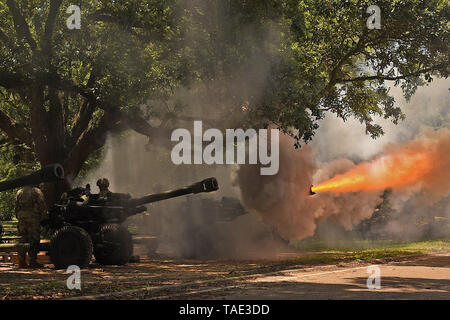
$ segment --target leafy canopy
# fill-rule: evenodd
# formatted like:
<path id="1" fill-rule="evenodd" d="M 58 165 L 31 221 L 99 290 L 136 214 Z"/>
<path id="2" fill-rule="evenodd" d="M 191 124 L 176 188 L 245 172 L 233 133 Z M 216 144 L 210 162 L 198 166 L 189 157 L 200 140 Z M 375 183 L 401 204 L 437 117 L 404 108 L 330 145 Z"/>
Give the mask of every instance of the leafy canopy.
<path id="1" fill-rule="evenodd" d="M 225 111 L 223 119 L 232 118 L 240 125 L 264 126 L 273 123 L 296 138 L 297 145 L 312 138 L 320 120 L 330 111 L 345 120 L 354 116 L 365 125 L 368 133 L 374 138 L 383 134 L 383 129 L 373 121 L 376 115 L 398 122 L 404 116 L 389 93 L 388 84 L 401 85 L 406 97 L 410 97 L 416 89 L 434 76 L 448 77 L 449 4 L 444 0 L 381 0 L 376 3 L 381 9 L 381 29 L 368 30 L 366 23 L 369 14 L 365 12 L 372 2 L 367 0 L 248 0 L 144 0 L 116 1 L 112 0 L 76 1 L 81 8 L 81 30 L 68 30 L 66 8 L 75 3 L 64 0 L 0 1 L 0 128 L 11 144 L 18 146 L 22 153 L 43 164 L 56 161 L 61 162 L 69 174 L 76 177 L 90 156 L 103 147 L 107 135 L 131 129 L 153 138 L 163 136 L 168 139 L 173 120 L 187 115 L 182 108 L 159 110 L 154 101 L 165 103 L 174 99 L 179 88 L 194 89 L 195 95 L 208 97 L 211 104 L 211 113 Z M 145 121 L 157 117 L 163 124 L 157 128 Z"/>

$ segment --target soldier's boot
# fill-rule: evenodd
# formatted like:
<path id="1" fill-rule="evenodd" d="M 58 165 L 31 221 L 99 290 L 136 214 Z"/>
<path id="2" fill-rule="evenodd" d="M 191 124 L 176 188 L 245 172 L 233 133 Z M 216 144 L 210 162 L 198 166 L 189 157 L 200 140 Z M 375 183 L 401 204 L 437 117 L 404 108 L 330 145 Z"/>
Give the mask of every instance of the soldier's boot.
<path id="1" fill-rule="evenodd" d="M 43 265 L 37 262 L 37 256 L 35 255 L 31 255 L 30 258 L 30 268 L 42 268 L 43 266 Z"/>

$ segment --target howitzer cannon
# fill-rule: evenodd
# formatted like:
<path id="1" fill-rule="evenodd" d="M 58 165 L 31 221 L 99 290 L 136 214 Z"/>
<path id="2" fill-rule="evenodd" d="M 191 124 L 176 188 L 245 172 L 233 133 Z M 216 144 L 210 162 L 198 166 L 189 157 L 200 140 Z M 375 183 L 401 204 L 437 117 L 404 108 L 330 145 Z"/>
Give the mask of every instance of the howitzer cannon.
<path id="1" fill-rule="evenodd" d="M 127 228 L 121 225 L 128 217 L 146 211 L 144 204 L 155 202 L 194 193 L 210 192 L 218 190 L 218 184 L 216 178 L 209 178 L 183 188 L 145 196 L 140 198 L 133 198 L 128 194 L 109 192 L 106 198 L 101 197 L 97 194 L 90 194 L 90 187 L 74 189 L 63 195 L 61 203 L 53 205 L 49 210 L 49 217 L 41 224 L 53 233 L 49 247 L 41 249 L 50 251 L 50 259 L 56 268 L 65 268 L 70 265 L 84 266 L 89 263 L 93 254 L 97 263 L 120 265 L 128 262 L 133 252 L 133 248 L 131 235 Z"/>
<path id="2" fill-rule="evenodd" d="M 63 167 L 59 164 L 51 164 L 37 171 L 25 176 L 10 180 L 0 182 L 0 192 L 29 185 L 37 185 L 41 183 L 54 181 L 59 180 L 64 178 L 64 171 Z"/>
<path id="3" fill-rule="evenodd" d="M 216 178 L 209 178 L 183 188 L 145 196 L 140 198 L 133 198 L 128 194 L 108 192 L 107 197 L 102 197 L 98 194 L 90 194 L 90 187 L 73 189 L 63 194 L 60 203 L 55 204 L 50 207 L 48 217 L 41 224 L 47 231 L 52 233 L 50 243 L 40 243 L 40 251 L 48 251 L 52 262 L 56 268 L 65 268 L 71 265 L 86 266 L 90 261 L 93 253 L 97 262 L 103 264 L 125 264 L 130 260 L 133 250 L 131 233 L 121 224 L 130 216 L 146 211 L 144 204 L 160 201 L 193 193 L 211 192 L 218 190 L 218 184 Z M 28 185 L 35 185 L 45 182 L 50 182 L 64 178 L 64 171 L 62 166 L 54 163 L 26 176 L 11 180 L 0 182 L 0 192 Z"/>

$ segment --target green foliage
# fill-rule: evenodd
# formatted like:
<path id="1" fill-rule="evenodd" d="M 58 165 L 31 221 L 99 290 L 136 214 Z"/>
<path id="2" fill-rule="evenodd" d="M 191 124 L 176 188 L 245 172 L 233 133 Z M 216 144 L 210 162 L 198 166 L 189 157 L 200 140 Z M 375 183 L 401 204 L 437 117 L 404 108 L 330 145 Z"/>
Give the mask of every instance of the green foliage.
<path id="1" fill-rule="evenodd" d="M 62 164 L 70 181 L 94 168 L 102 157 L 102 148 L 109 134 L 119 134 L 131 128 L 145 135 L 151 135 L 153 128 L 145 121 L 153 112 L 147 101 L 166 101 L 173 93 L 174 87 L 189 77 L 183 60 L 178 13 L 177 1 L 141 1 L 137 0 L 122 2 L 100 0 L 94 1 L 79 1 L 75 4 L 81 7 L 81 30 L 68 30 L 66 20 L 70 15 L 65 11 L 74 2 L 63 0 L 39 0 L 21 1 L 9 0 L 0 3 L 0 129 L 7 137 L 5 143 L 16 146 L 12 152 L 26 162 L 47 164 L 57 162 Z M 52 190 L 50 185 L 46 192 L 47 200 L 56 199 L 63 190 Z M 3 195 L 6 201 L 11 199 L 12 191 Z"/>
<path id="2" fill-rule="evenodd" d="M 69 0 L 0 1 L 0 128 L 8 137 L 7 143 L 16 146 L 13 152 L 30 163 L 62 162 L 68 174 L 75 178 L 97 164 L 108 134 L 119 134 L 130 128 L 151 137 L 158 130 L 145 121 L 155 117 L 164 120 L 161 129 L 170 128 L 170 119 L 184 115 L 181 101 L 176 101 L 174 110 L 162 112 L 157 106 L 177 100 L 176 89 L 192 89 L 196 95 L 210 102 L 210 112 L 225 108 L 222 124 L 231 118 L 234 125 L 262 127 L 272 123 L 296 138 L 297 144 L 311 140 L 320 120 L 330 111 L 345 120 L 351 117 L 357 118 L 373 138 L 383 135 L 383 128 L 373 121 L 379 115 L 396 123 L 405 117 L 389 93 L 388 84 L 400 85 L 407 99 L 421 85 L 437 76 L 448 77 L 449 3 L 444 0 L 377 0 L 382 15 L 381 30 L 368 30 L 366 9 L 374 2 L 367 0 L 270 0 L 266 1 L 216 0 L 132 0 L 128 1 L 92 0 L 79 0 L 76 4 L 81 7 L 81 30 L 68 30 L 66 9 L 74 2 Z"/>
<path id="3" fill-rule="evenodd" d="M 46 53 L 45 28 L 50 8 L 47 1 L 22 1 L 20 5 L 22 13 L 30 26 L 30 32 L 41 52 L 34 52 L 28 43 L 23 43 L 24 39 L 14 38 L 13 51 L 6 46 L 1 46 L 2 67 L 8 70 L 19 72 L 24 77 L 34 77 L 54 72 L 62 79 L 71 80 L 74 85 L 85 85 L 94 71 L 98 80 L 89 88 L 98 100 L 114 101 L 119 106 L 125 108 L 137 107 L 150 96 L 169 94 L 171 86 L 171 77 L 177 66 L 175 53 L 164 61 L 160 58 L 172 45 L 171 40 L 177 31 L 171 29 L 173 1 L 129 1 L 123 2 L 99 1 L 78 1 L 77 5 L 81 7 L 82 26 L 80 30 L 69 30 L 66 25 L 66 19 L 70 16 L 64 12 L 74 1 L 63 1 L 56 16 L 51 44 L 51 53 Z M 13 20 L 6 4 L 2 3 L 0 7 L 0 26 L 7 35 L 15 35 Z M 80 96 L 68 95 L 69 105 L 67 120 L 72 120 L 79 108 Z"/>
<path id="4" fill-rule="evenodd" d="M 215 106 L 227 105 L 229 118 L 245 117 L 245 123 L 249 126 L 263 126 L 273 122 L 297 139 L 297 146 L 303 141 L 311 140 L 320 120 L 329 112 L 335 113 L 345 121 L 350 117 L 358 119 L 366 128 L 366 132 L 374 139 L 385 133 L 382 127 L 374 122 L 375 117 L 383 117 L 397 123 L 404 119 L 404 115 L 389 93 L 389 85 L 400 85 L 407 100 L 419 86 L 432 81 L 433 76 L 448 77 L 448 66 L 449 6 L 447 1 L 432 0 L 378 1 L 382 15 L 381 30 L 369 30 L 366 25 L 367 9 L 374 2 L 363 0 L 244 1 L 206 1 L 198 0 L 189 2 L 181 24 L 187 45 L 182 52 L 192 73 L 192 83 L 196 83 L 199 89 L 197 94 L 212 97 L 211 109 L 219 109 Z M 247 112 L 241 112 L 244 105 Z"/>
<path id="5" fill-rule="evenodd" d="M 290 27 L 290 32 L 284 35 L 281 56 L 274 72 L 271 72 L 271 84 L 267 91 L 262 113 L 299 139 L 310 140 L 318 126 L 317 121 L 325 116 L 326 111 L 335 113 L 345 121 L 349 117 L 355 117 L 365 124 L 367 133 L 375 138 L 383 134 L 383 129 L 372 121 L 374 116 L 389 118 L 395 123 L 404 118 L 400 109 L 394 105 L 394 99 L 388 94 L 387 81 L 402 87 L 405 97 L 409 98 L 415 91 L 418 85 L 423 85 L 422 74 L 431 82 L 432 75 L 448 76 L 448 64 L 449 6 L 447 1 L 379 1 L 375 3 L 381 8 L 382 18 L 382 28 L 378 30 L 367 30 L 366 21 L 368 15 L 365 11 L 372 1 L 304 1 L 296 2 L 286 1 L 284 18 Z"/>

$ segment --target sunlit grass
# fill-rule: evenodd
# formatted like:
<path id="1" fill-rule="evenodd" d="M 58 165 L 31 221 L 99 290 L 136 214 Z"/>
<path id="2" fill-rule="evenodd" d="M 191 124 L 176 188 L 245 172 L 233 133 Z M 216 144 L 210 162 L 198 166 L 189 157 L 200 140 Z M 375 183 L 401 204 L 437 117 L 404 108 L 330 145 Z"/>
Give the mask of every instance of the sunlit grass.
<path id="1" fill-rule="evenodd" d="M 330 247 L 323 246 L 325 245 L 306 247 L 301 248 L 311 252 L 313 254 L 296 259 L 297 262 L 309 264 L 320 263 L 327 264 L 350 261 L 368 261 L 385 258 L 391 258 L 403 256 L 422 254 L 441 251 L 450 250 L 450 241 L 446 240 L 429 240 L 431 241 L 405 242 L 381 241 L 372 241 L 368 249 L 365 242 L 356 243 L 354 246 Z"/>

